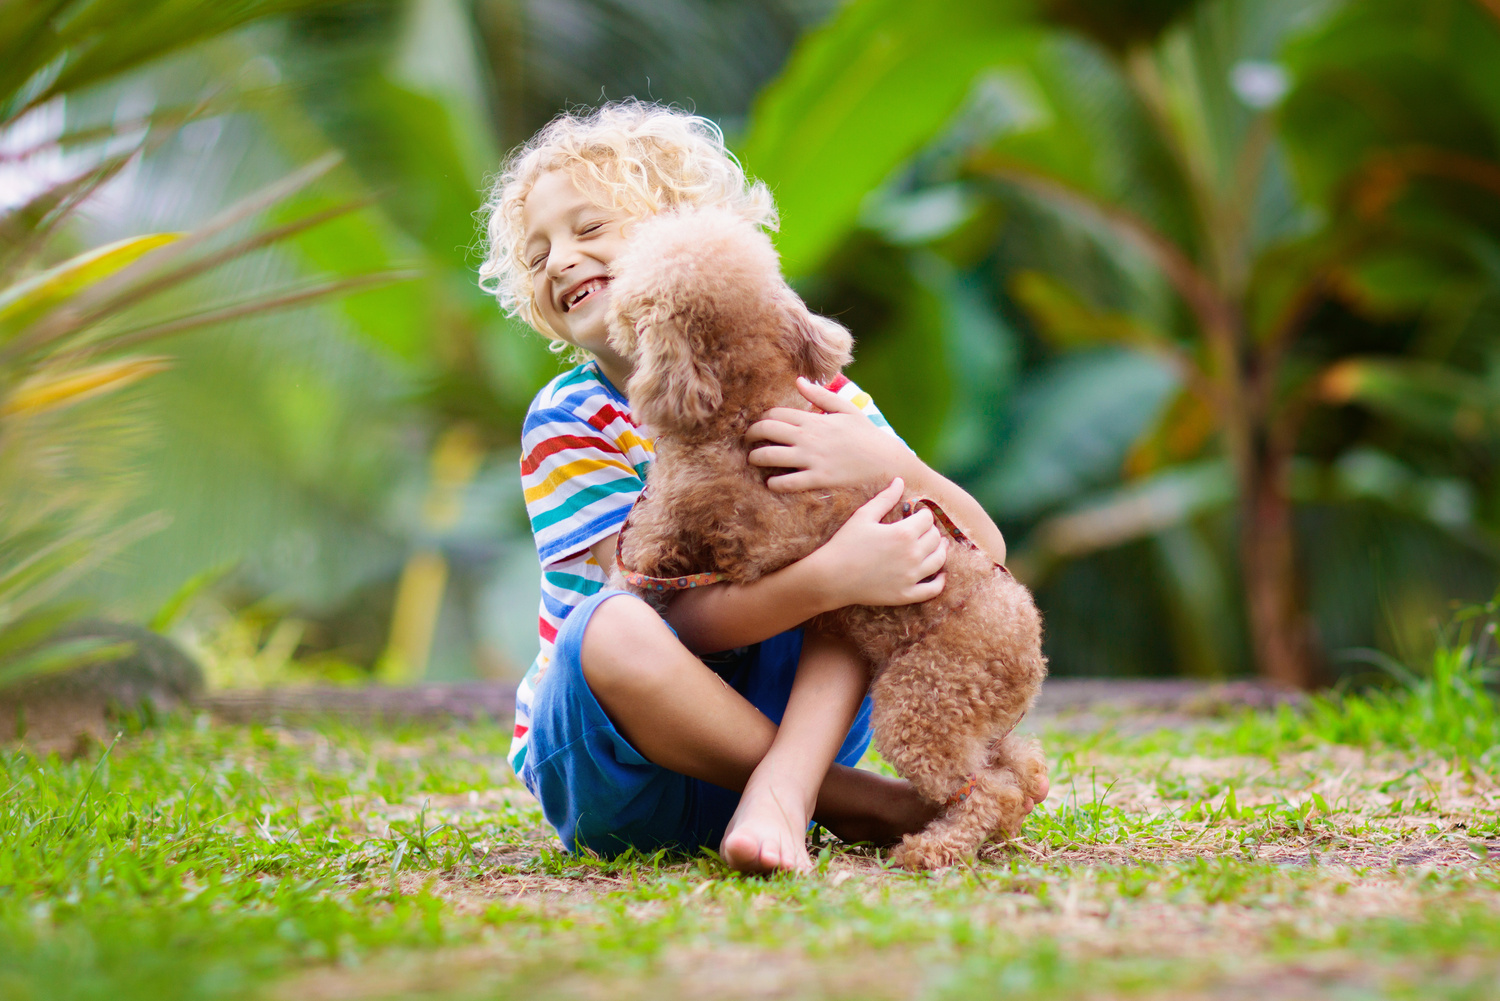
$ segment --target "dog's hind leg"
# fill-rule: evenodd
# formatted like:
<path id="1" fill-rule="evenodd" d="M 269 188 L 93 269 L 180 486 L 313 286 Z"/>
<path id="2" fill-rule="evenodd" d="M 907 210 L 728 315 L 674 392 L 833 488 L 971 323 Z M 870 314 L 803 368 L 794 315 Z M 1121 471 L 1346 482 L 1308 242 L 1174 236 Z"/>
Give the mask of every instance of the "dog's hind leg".
<path id="1" fill-rule="evenodd" d="M 1009 768 L 986 768 L 966 783 L 964 799 L 950 804 L 946 811 L 920 832 L 907 835 L 892 854 L 892 861 L 908 869 L 916 870 L 945 868 L 973 855 L 996 831 L 1017 831 L 1025 815 L 1025 794 L 1015 772 Z"/>
<path id="2" fill-rule="evenodd" d="M 1047 765 L 1039 743 L 1034 737 L 1020 737 L 1011 733 L 990 748 L 989 763 L 961 791 L 962 799 L 949 805 L 946 811 L 925 829 L 905 838 L 892 860 L 911 869 L 939 868 L 950 865 L 977 850 L 984 842 L 997 833 L 1013 836 L 1019 833 L 1027 813 L 1026 802 L 1039 803 L 1046 793 Z"/>
<path id="3" fill-rule="evenodd" d="M 966 673 L 942 661 L 942 654 L 927 648 L 899 654 L 876 679 L 871 691 L 875 703 L 872 721 L 876 746 L 884 757 L 928 801 L 943 804 L 962 790 L 964 794 L 921 832 L 907 836 L 892 858 L 910 869 L 946 867 L 973 853 L 995 831 L 1005 824 L 1016 826 L 1024 815 L 1025 792 L 1017 773 L 1006 767 L 990 767 L 993 723 L 986 718 L 979 693 L 970 690 Z"/>
<path id="4" fill-rule="evenodd" d="M 1027 799 L 1035 804 L 1043 801 L 1048 787 L 1048 766 L 1039 739 L 1029 736 L 1022 737 L 1012 732 L 991 747 L 988 764 L 992 768 L 1007 768 L 1014 773 Z M 1007 833 L 1014 834 L 1016 830 L 1006 827 Z"/>

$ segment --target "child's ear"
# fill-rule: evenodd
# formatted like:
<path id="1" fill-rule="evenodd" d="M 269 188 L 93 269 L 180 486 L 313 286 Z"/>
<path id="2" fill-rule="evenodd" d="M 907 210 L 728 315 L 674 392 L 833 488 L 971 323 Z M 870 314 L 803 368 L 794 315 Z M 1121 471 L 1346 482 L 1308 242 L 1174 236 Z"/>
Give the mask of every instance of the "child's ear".
<path id="1" fill-rule="evenodd" d="M 723 399 L 721 384 L 701 351 L 696 350 L 690 332 L 679 318 L 659 313 L 642 320 L 637 332 L 639 349 L 634 372 L 630 379 L 627 393 L 634 412 L 656 432 L 703 425 L 718 411 Z"/>
<path id="2" fill-rule="evenodd" d="M 786 304 L 785 312 L 790 350 L 798 373 L 815 382 L 825 383 L 836 376 L 852 358 L 852 337 L 846 328 L 831 320 L 811 313 L 794 293 L 787 289 L 785 294 Z"/>

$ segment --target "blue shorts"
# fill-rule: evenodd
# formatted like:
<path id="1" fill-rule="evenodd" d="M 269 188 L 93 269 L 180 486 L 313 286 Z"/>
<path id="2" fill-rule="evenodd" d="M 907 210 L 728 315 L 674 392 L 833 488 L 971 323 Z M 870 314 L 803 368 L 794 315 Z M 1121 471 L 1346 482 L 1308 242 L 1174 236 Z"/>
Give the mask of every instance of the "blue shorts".
<path id="1" fill-rule="evenodd" d="M 602 601 L 629 593 L 607 589 L 588 598 L 568 615 L 557 637 L 553 659 L 533 698 L 529 749 L 521 777 L 541 802 L 545 816 L 569 850 L 585 849 L 611 856 L 631 847 L 647 852 L 669 846 L 692 850 L 704 845 L 716 848 L 739 801 L 739 793 L 659 767 L 646 760 L 616 729 L 586 684 L 580 663 L 583 632 Z M 714 664 L 715 671 L 773 722 L 779 723 L 787 704 L 801 650 L 802 632 L 796 628 L 755 645 L 726 664 Z M 837 762 L 852 766 L 860 760 L 869 744 L 871 703 L 867 697 L 837 755 Z"/>

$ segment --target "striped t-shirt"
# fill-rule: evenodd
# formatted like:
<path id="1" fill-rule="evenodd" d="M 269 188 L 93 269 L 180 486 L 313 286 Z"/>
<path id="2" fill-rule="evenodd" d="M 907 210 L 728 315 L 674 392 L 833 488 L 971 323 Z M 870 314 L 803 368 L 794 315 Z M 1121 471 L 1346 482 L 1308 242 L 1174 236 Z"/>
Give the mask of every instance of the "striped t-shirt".
<path id="1" fill-rule="evenodd" d="M 541 650 L 519 685 L 516 697 L 516 727 L 508 759 L 519 775 L 525 760 L 533 694 L 552 657 L 558 629 L 571 611 L 606 585 L 607 569 L 599 565 L 588 547 L 616 533 L 641 490 L 654 453 L 653 445 L 630 413 L 627 401 L 591 360 L 551 380 L 533 400 L 523 425 L 521 471 L 525 500 L 541 563 L 542 579 L 538 627 Z M 889 431 L 890 426 L 868 395 L 844 376 L 837 376 L 828 387 L 860 408 L 874 423 Z"/>

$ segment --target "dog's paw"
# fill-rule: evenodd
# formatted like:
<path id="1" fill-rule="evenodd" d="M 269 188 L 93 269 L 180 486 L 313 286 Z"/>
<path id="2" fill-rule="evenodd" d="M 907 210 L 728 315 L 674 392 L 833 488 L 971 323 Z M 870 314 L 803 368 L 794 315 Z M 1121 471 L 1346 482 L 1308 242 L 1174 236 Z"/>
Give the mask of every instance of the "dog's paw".
<path id="1" fill-rule="evenodd" d="M 936 870 L 950 867 L 961 862 L 965 854 L 942 840 L 918 834 L 907 834 L 901 843 L 892 851 L 891 860 L 893 864 L 911 871 Z"/>
<path id="2" fill-rule="evenodd" d="M 1040 742 L 1033 737 L 1018 739 L 1012 737 L 1006 741 L 996 763 L 1005 767 L 1014 777 L 1025 797 L 1035 803 L 1045 799 L 1049 791 L 1049 767 Z"/>

